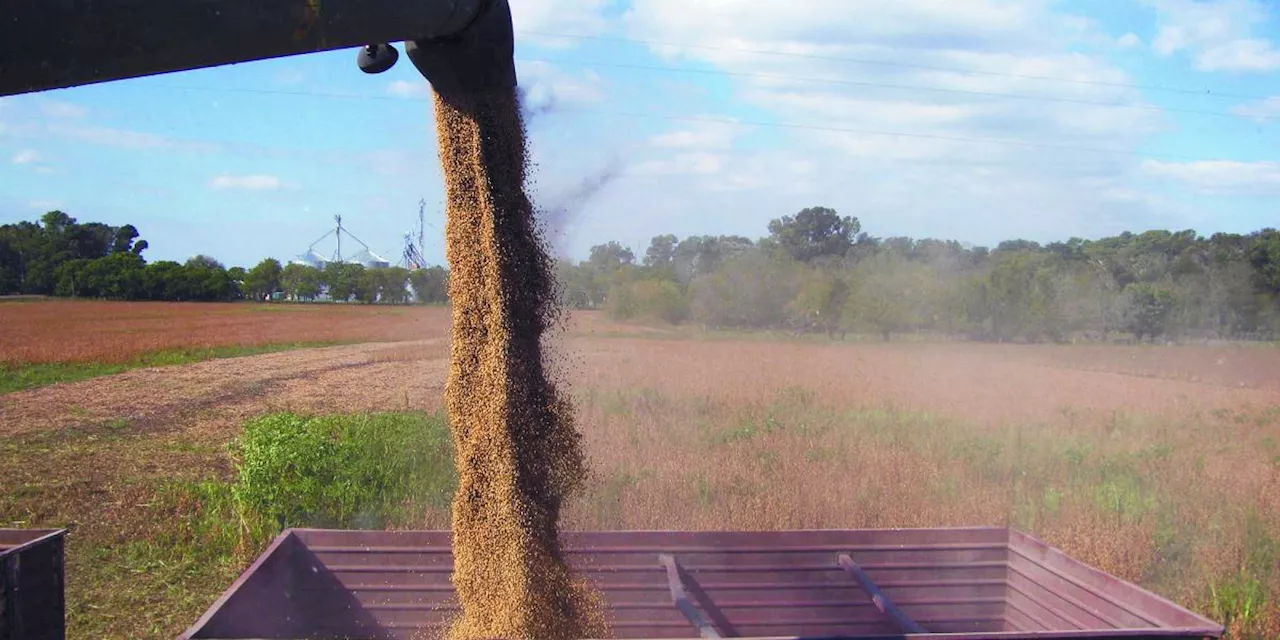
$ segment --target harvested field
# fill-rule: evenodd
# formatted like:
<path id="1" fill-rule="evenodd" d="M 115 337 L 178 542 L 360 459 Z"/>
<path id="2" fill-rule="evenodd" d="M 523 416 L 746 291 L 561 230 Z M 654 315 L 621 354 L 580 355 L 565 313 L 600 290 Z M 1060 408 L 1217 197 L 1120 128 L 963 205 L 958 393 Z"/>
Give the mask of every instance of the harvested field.
<path id="1" fill-rule="evenodd" d="M 448 335 L 448 309 L 432 307 L 399 307 L 332 304 L 213 304 L 75 301 L 51 301 L 10 302 L 0 306 L 0 364 L 71 362 L 117 363 L 156 351 L 309 342 L 358 342 L 415 340 Z"/>
<path id="2" fill-rule="evenodd" d="M 1228 624 L 1237 638 L 1280 638 L 1280 384 L 1280 358 L 1271 348 L 998 346 L 994 345 L 789 342 L 639 330 L 587 314 L 576 317 L 566 345 L 574 357 L 569 379 L 594 472 L 587 495 L 571 503 L 565 517 L 570 528 L 732 528 L 876 527 L 1011 524 L 1036 533 L 1079 557 Z M 258 549 L 247 549 L 216 562 L 195 561 L 189 550 L 204 534 L 185 525 L 199 507 L 162 501 L 165 483 L 228 480 L 235 472 L 225 448 L 248 418 L 281 409 L 325 413 L 439 409 L 447 370 L 448 345 L 443 338 L 416 342 L 343 346 L 152 369 L 0 396 L 0 454 L 17 463 L 0 466 L 0 525 L 69 526 L 71 637 L 172 637 L 208 606 Z M 443 527 L 448 514 L 425 508 L 421 526 Z M 442 313 L 433 334 L 443 336 L 449 320 Z"/>

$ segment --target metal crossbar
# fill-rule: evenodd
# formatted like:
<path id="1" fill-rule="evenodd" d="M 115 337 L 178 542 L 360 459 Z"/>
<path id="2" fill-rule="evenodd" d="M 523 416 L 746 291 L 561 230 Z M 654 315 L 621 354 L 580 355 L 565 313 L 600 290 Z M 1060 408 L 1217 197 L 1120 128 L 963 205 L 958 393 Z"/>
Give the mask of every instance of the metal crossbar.
<path id="1" fill-rule="evenodd" d="M 892 618 L 904 632 L 916 634 L 927 633 L 925 629 L 918 624 L 888 600 L 867 574 L 852 558 L 849 554 L 840 554 L 838 558 L 839 566 L 855 580 L 871 599 L 874 606 L 882 613 Z"/>
<path id="2" fill-rule="evenodd" d="M 679 608 L 689 622 L 698 628 L 702 638 L 717 639 L 722 638 L 712 624 L 692 602 L 689 598 L 680 574 L 680 568 L 674 556 L 667 554 L 659 554 L 659 558 L 666 571 L 673 603 Z"/>

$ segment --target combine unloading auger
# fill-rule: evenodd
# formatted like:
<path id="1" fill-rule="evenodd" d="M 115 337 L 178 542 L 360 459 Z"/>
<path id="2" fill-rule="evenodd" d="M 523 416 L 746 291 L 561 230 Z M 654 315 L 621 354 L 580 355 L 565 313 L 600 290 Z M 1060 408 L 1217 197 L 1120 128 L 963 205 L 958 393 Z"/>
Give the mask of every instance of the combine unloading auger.
<path id="1" fill-rule="evenodd" d="M 367 73 L 381 73 L 394 65 L 399 55 L 390 43 L 403 42 L 409 60 L 441 95 L 515 87 L 514 48 L 510 10 L 507 0 L 24 0 L 7 3 L 0 17 L 0 96 L 5 96 L 359 46 L 358 65 Z"/>

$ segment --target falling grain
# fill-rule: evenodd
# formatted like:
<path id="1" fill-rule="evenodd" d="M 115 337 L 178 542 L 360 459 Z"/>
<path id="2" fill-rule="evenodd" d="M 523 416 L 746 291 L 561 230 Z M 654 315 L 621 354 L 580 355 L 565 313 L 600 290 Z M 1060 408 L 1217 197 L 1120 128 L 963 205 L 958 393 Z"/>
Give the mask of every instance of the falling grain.
<path id="1" fill-rule="evenodd" d="M 551 640 L 603 636 L 602 611 L 590 591 L 573 575 L 563 559 L 556 529 L 564 499 L 580 487 L 586 468 L 569 403 L 550 380 L 542 358 L 542 339 L 557 317 L 551 266 L 525 189 L 526 159 L 525 135 L 515 91 L 436 100 L 438 134 L 448 199 L 447 254 L 451 269 L 449 292 L 453 308 L 451 368 L 446 387 L 446 404 L 455 443 L 460 482 L 453 506 L 454 585 L 463 611 L 448 633 L 452 640 L 490 638 Z"/>

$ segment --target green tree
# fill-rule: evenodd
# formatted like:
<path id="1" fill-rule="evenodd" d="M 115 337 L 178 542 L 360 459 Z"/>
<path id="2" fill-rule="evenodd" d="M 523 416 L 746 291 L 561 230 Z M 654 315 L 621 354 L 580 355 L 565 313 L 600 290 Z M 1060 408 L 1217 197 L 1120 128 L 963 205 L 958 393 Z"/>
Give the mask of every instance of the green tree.
<path id="1" fill-rule="evenodd" d="M 448 288 L 449 274 L 448 270 L 441 266 L 435 266 L 427 268 L 415 270 L 409 273 L 409 281 L 418 302 L 425 304 L 443 304 L 448 302 Z"/>
<path id="2" fill-rule="evenodd" d="M 678 281 L 687 284 L 699 276 L 713 273 L 728 261 L 745 254 L 755 248 L 754 243 L 748 238 L 740 236 L 710 236 L 689 236 L 677 244 L 672 257 L 672 268 Z"/>
<path id="3" fill-rule="evenodd" d="M 100 268 L 102 280 L 100 284 L 102 294 L 105 298 L 120 300 L 135 300 L 143 297 L 143 271 L 146 266 L 142 256 L 127 250 L 103 257 L 93 261 Z"/>
<path id="4" fill-rule="evenodd" d="M 1261 290 L 1273 295 L 1280 295 L 1280 231 L 1268 228 L 1254 234 L 1252 238 L 1251 247 L 1248 252 L 1248 260 L 1256 273 L 1257 285 Z"/>
<path id="5" fill-rule="evenodd" d="M 0 228 L 0 295 L 6 295 L 20 291 L 22 280 L 22 257 L 14 243 L 13 239 L 6 233 L 7 229 Z"/>
<path id="6" fill-rule="evenodd" d="M 143 269 L 141 287 L 143 298 L 156 301 L 190 299 L 179 289 L 184 283 L 180 278 L 183 268 L 181 264 L 171 261 L 159 261 L 148 265 Z"/>
<path id="7" fill-rule="evenodd" d="M 824 207 L 809 207 L 792 216 L 785 216 L 770 222 L 768 228 L 772 240 L 795 260 L 802 262 L 810 262 L 822 258 L 842 258 L 848 253 L 861 229 L 860 221 L 850 216 L 841 217 L 835 210 Z"/>
<path id="8" fill-rule="evenodd" d="M 99 223 L 79 224 L 76 219 L 61 211 L 50 211 L 41 217 L 40 224 L 20 223 L 9 232 L 11 249 L 16 249 L 20 258 L 21 292 L 33 294 L 53 294 L 58 282 L 57 270 L 60 265 L 71 260 L 91 260 L 106 256 L 110 252 L 117 232 L 115 228 Z"/>
<path id="9" fill-rule="evenodd" d="M 177 287 L 185 297 L 180 297 L 179 300 L 206 301 L 226 301 L 232 299 L 237 289 L 223 264 L 209 256 L 201 254 L 189 259 L 175 275 L 182 283 Z"/>
<path id="10" fill-rule="evenodd" d="M 203 254 L 198 254 L 186 260 L 185 267 L 207 270 L 221 270 L 225 271 L 225 266 L 213 257 Z"/>
<path id="11" fill-rule="evenodd" d="M 360 264 L 338 263 L 327 263 L 323 271 L 323 280 L 330 298 L 336 301 L 345 302 L 354 298 L 358 300 L 362 298 L 361 294 L 365 292 L 364 266 Z"/>
<path id="12" fill-rule="evenodd" d="M 614 240 L 604 244 L 591 247 L 587 263 L 590 268 L 601 274 L 609 274 L 626 266 L 634 264 L 635 257 L 632 251 Z"/>
<path id="13" fill-rule="evenodd" d="M 649 278 L 617 285 L 611 291 L 606 309 L 613 318 L 621 319 L 644 318 L 658 320 L 672 324 L 680 323 L 687 318 L 689 311 L 688 301 L 677 283 L 667 279 Z"/>
<path id="14" fill-rule="evenodd" d="M 298 264 L 290 264 L 283 267 L 280 278 L 281 286 L 284 292 L 293 300 L 312 301 L 322 292 L 322 274 L 320 270 L 310 265 Z"/>
<path id="15" fill-rule="evenodd" d="M 913 266 L 899 251 L 883 251 L 860 262 L 852 272 L 853 287 L 846 299 L 842 312 L 842 321 L 846 327 L 871 330 L 879 333 L 883 340 L 889 341 L 893 334 L 904 332 L 914 327 L 919 321 L 920 292 L 917 287 L 918 283 L 913 273 Z"/>
<path id="16" fill-rule="evenodd" d="M 718 327 L 759 328 L 780 327 L 787 323 L 787 303 L 795 297 L 798 286 L 797 264 L 788 257 L 771 255 L 761 250 L 752 250 L 733 257 L 713 272 L 696 277 L 689 288 L 691 316 L 701 324 Z"/>
<path id="17" fill-rule="evenodd" d="M 849 294 L 849 286 L 842 278 L 821 269 L 808 269 L 802 276 L 796 296 L 787 306 L 795 321 L 803 327 L 816 329 L 826 333 L 832 338 L 841 325 L 841 318 L 845 304 Z"/>
<path id="18" fill-rule="evenodd" d="M 140 235 L 136 228 L 132 224 L 127 224 L 115 230 L 111 251 L 113 253 L 118 253 L 133 252 L 134 246 L 134 242 Z M 141 251 L 136 252 L 140 255 Z"/>
<path id="19" fill-rule="evenodd" d="M 55 282 L 54 295 L 66 297 L 78 297 L 93 298 L 99 296 L 99 289 L 89 270 L 90 260 L 81 259 L 65 261 L 59 264 L 54 273 Z"/>
<path id="20" fill-rule="evenodd" d="M 244 284 L 247 294 L 256 300 L 268 299 L 276 292 L 281 290 L 281 277 L 283 268 L 280 262 L 272 257 L 263 260 L 247 272 L 244 276 Z"/>
<path id="21" fill-rule="evenodd" d="M 379 301 L 389 304 L 403 304 L 409 301 L 409 271 L 401 267 L 392 266 L 377 270 L 380 272 Z"/>
<path id="22" fill-rule="evenodd" d="M 366 268 L 361 275 L 361 284 L 356 291 L 357 300 L 370 304 L 375 303 L 397 304 L 402 303 L 407 299 L 408 293 L 407 289 L 408 271 L 399 267 L 385 267 L 381 268 Z"/>
<path id="23" fill-rule="evenodd" d="M 653 237 L 644 257 L 644 266 L 657 270 L 673 269 L 676 248 L 680 241 L 675 235 L 667 234 Z"/>
<path id="24" fill-rule="evenodd" d="M 1003 341 L 1021 337 L 1033 343 L 1048 338 L 1060 341 L 1065 335 L 1064 317 L 1058 305 L 1051 254 L 1022 250 L 997 252 L 986 285 L 986 300 L 994 338 Z"/>
<path id="25" fill-rule="evenodd" d="M 1128 299 L 1128 327 L 1140 343 L 1148 336 L 1153 340 L 1168 331 L 1170 319 L 1178 303 L 1176 295 L 1170 291 L 1149 283 L 1135 283 L 1126 288 L 1126 295 Z"/>

